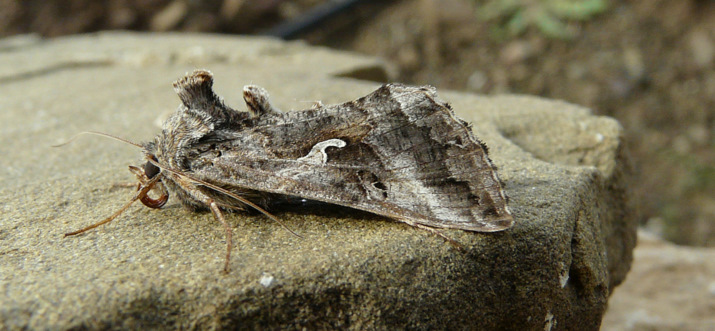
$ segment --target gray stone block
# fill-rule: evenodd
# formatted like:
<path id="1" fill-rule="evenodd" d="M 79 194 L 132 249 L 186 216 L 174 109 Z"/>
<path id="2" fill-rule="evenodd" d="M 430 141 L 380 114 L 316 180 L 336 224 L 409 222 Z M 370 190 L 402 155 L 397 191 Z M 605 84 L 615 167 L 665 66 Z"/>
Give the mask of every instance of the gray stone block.
<path id="1" fill-rule="evenodd" d="M 281 109 L 307 109 L 316 100 L 328 104 L 356 99 L 376 89 L 380 84 L 356 79 L 389 80 L 390 74 L 378 60 L 348 53 L 260 38 L 178 34 L 99 33 L 44 41 L 32 38 L 0 41 L 0 215 L 0 329 L 139 328 L 480 329 L 597 330 L 611 289 L 622 281 L 630 266 L 636 223 L 628 198 L 626 157 L 621 126 L 613 119 L 591 115 L 589 110 L 562 102 L 523 96 L 483 96 L 439 90 L 460 116 L 473 123 L 476 135 L 486 142 L 506 188 L 517 225 L 500 233 L 443 232 L 467 248 L 460 252 L 437 236 L 381 217 L 339 208 L 292 208 L 275 214 L 304 237 L 299 239 L 262 216 L 233 213 L 227 217 L 235 232 L 231 274 L 222 274 L 225 243 L 223 229 L 210 213 L 191 213 L 172 201 L 162 210 L 152 210 L 136 205 L 111 223 L 77 237 L 63 238 L 63 234 L 103 219 L 121 207 L 132 196 L 132 189 L 116 186 L 134 179 L 125 166 L 141 162 L 141 152 L 133 146 L 89 135 L 61 148 L 49 147 L 85 130 L 102 131 L 138 141 L 151 139 L 160 130 L 158 124 L 180 104 L 170 83 L 196 67 L 213 71 L 216 91 L 233 107 L 242 110 L 241 87 L 246 84 L 263 85 L 271 94 L 273 103 Z"/>

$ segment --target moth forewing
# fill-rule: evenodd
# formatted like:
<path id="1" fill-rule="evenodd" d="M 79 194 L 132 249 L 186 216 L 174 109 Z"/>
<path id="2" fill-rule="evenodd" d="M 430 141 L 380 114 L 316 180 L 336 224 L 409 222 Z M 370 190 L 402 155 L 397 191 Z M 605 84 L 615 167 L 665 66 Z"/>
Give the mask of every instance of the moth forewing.
<path id="1" fill-rule="evenodd" d="M 230 186 L 293 196 L 361 209 L 398 220 L 435 228 L 450 228 L 470 231 L 489 232 L 504 230 L 514 223 L 506 204 L 506 198 L 495 169 L 488 157 L 486 147 L 475 137 L 466 123 L 456 117 L 448 105 L 437 99 L 433 88 L 419 88 L 393 84 L 384 86 L 367 96 L 344 104 L 284 113 L 263 113 L 242 130 L 233 133 L 233 139 L 214 143 L 213 148 L 221 153 L 197 153 L 198 157 L 188 161 L 194 173 L 208 175 L 220 168 L 224 176 L 211 180 Z M 250 100 L 266 100 L 260 96 Z"/>

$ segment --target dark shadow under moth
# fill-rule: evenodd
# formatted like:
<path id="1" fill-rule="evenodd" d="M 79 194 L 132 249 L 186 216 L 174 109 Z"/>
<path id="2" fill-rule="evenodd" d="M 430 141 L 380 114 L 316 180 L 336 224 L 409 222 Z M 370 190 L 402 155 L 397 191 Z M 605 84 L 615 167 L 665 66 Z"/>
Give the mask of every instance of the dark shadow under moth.
<path id="1" fill-rule="evenodd" d="M 65 235 L 74 235 L 111 221 L 137 200 L 152 208 L 162 208 L 171 194 L 192 210 L 209 209 L 225 228 L 228 243 L 224 269 L 228 270 L 232 243 L 230 229 L 221 211 L 255 209 L 277 221 L 267 210 L 275 202 L 295 197 L 360 209 L 428 230 L 443 228 L 482 232 L 492 232 L 507 229 L 514 223 L 495 167 L 487 155 L 487 147 L 474 136 L 470 125 L 455 116 L 449 105 L 438 99 L 434 88 L 386 84 L 367 96 L 343 104 L 326 106 L 319 103 L 307 110 L 282 112 L 271 105 L 266 91 L 256 86 L 246 86 L 243 90 L 248 112 L 231 109 L 212 90 L 212 74 L 204 70 L 197 70 L 174 83 L 174 88 L 182 102 L 178 109 L 164 124 L 161 133 L 152 141 L 141 145 L 147 161 L 142 167 L 129 166 L 139 181 L 137 193 L 125 206 L 104 221 Z M 155 191 L 158 198 L 151 198 L 149 191 Z"/>

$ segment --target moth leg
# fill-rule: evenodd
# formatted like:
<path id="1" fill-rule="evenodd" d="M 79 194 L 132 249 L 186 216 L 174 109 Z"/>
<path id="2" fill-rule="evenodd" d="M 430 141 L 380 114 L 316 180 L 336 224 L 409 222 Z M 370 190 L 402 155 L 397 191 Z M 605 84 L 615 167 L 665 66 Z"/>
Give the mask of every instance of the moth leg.
<path id="1" fill-rule="evenodd" d="M 417 228 L 425 230 L 430 232 L 436 235 L 441 237 L 452 245 L 456 248 L 461 251 L 465 251 L 464 247 L 459 243 L 455 240 L 447 236 L 440 231 L 434 228 L 420 224 L 411 222 L 408 222 L 408 224 Z"/>
<path id="2" fill-rule="evenodd" d="M 82 229 L 64 234 L 64 237 L 76 235 L 87 231 L 112 221 L 121 214 L 132 205 L 135 201 L 143 199 L 154 186 L 158 181 L 160 177 L 158 176 L 145 183 L 147 184 L 139 187 L 139 190 L 135 196 L 121 208 L 113 214 L 104 220 L 86 227 Z"/>
<path id="3" fill-rule="evenodd" d="M 216 202 L 212 199 L 206 202 L 209 204 L 211 210 L 216 218 L 221 222 L 224 227 L 226 234 L 227 246 L 226 259 L 224 267 L 224 272 L 229 273 L 229 266 L 230 256 L 232 248 L 232 231 L 229 225 L 224 218 Z"/>
<path id="4" fill-rule="evenodd" d="M 269 100 L 269 95 L 267 91 L 263 88 L 255 85 L 248 85 L 244 86 L 243 93 L 243 97 L 249 111 L 254 117 L 259 117 L 265 114 L 272 114 L 281 113 L 281 111 L 277 108 L 272 105 Z"/>

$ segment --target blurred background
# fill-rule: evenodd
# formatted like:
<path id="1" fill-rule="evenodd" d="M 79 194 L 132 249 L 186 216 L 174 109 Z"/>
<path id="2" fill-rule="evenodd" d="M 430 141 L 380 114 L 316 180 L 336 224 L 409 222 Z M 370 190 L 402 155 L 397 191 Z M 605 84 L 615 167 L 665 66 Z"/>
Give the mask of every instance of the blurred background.
<path id="1" fill-rule="evenodd" d="M 715 1 L 709 0 L 440 0 L 365 1 L 351 0 L 272 0 L 256 1 L 234 0 L 0 0 L 0 37 L 31 33 L 46 37 L 115 29 L 143 31 L 181 31 L 270 35 L 285 39 L 302 39 L 309 43 L 382 57 L 392 64 L 399 81 L 411 84 L 430 84 L 438 87 L 486 94 L 517 93 L 560 99 L 589 107 L 598 114 L 616 117 L 624 126 L 636 169 L 633 190 L 643 227 L 663 238 L 682 245 L 715 247 Z"/>

